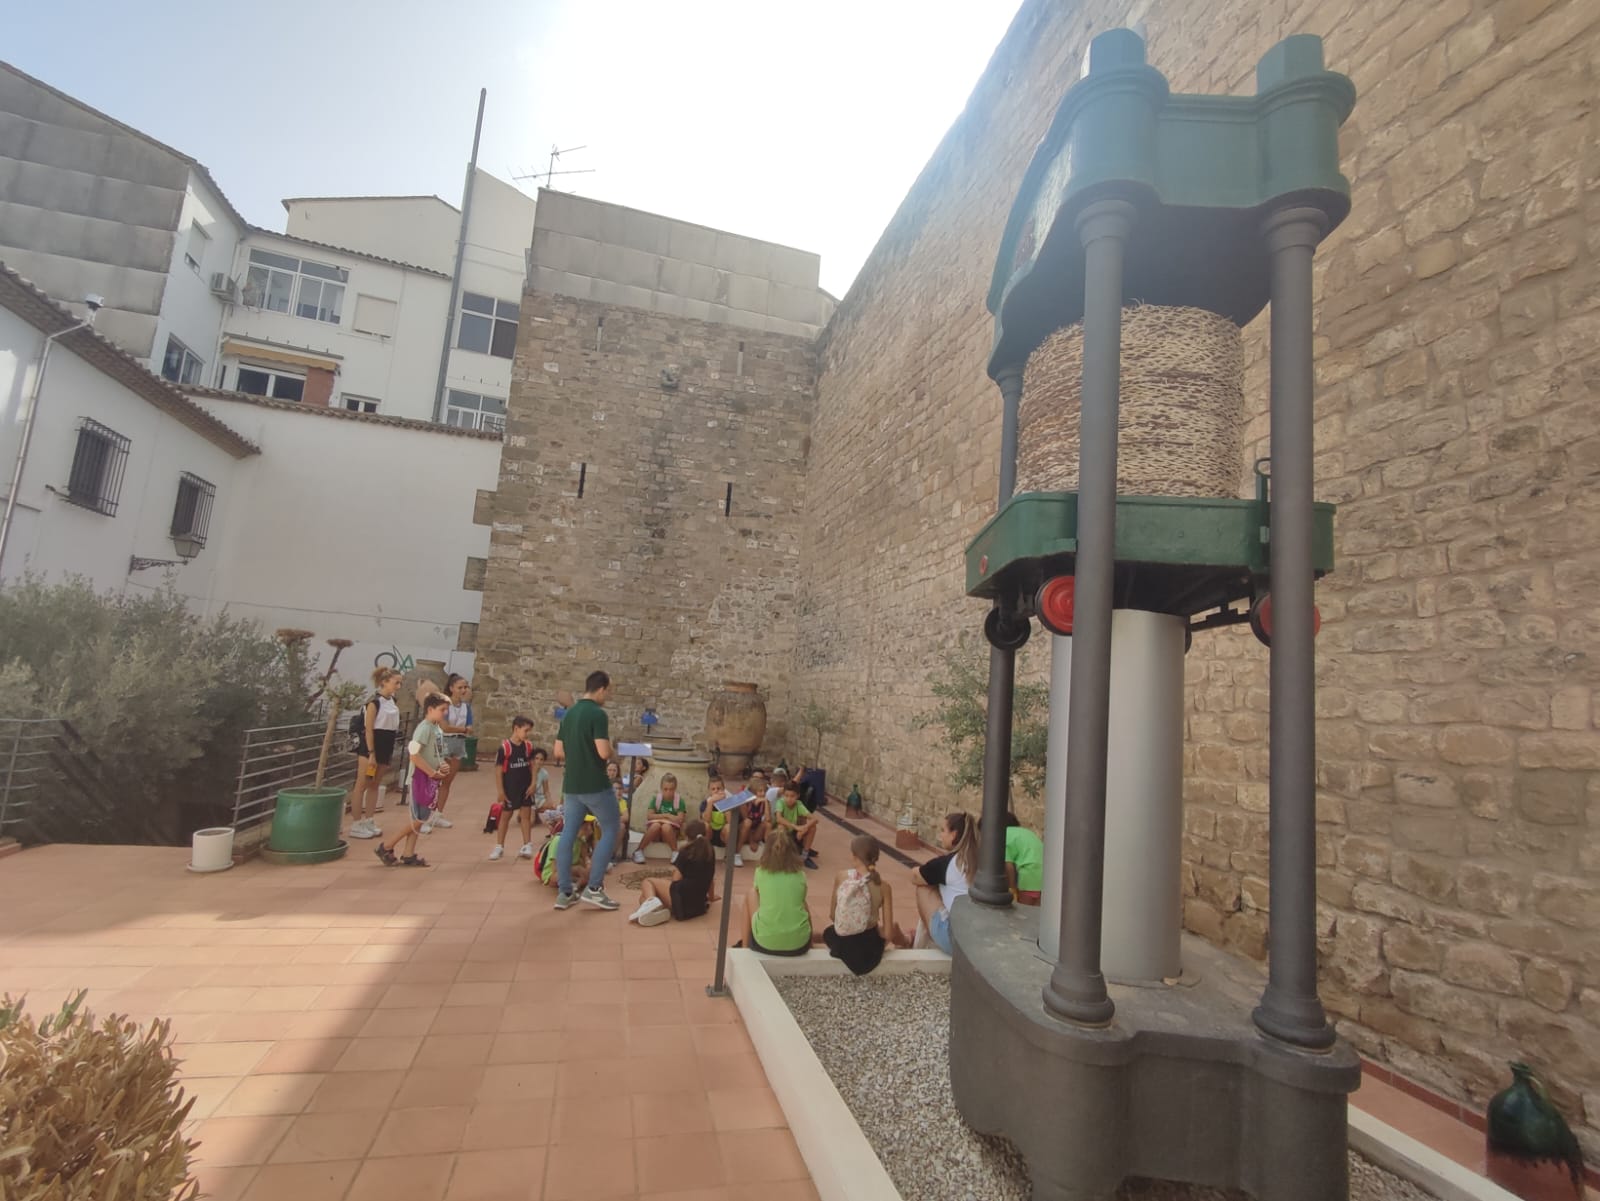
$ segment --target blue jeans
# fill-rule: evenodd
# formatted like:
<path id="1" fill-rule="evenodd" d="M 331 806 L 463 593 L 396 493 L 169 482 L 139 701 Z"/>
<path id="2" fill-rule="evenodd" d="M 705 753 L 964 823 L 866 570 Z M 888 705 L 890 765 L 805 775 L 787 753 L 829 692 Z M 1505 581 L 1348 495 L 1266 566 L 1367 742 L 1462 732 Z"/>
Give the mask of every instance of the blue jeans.
<path id="1" fill-rule="evenodd" d="M 620 813 L 615 792 L 609 788 L 602 792 L 563 795 L 563 826 L 556 849 L 558 889 L 563 895 L 573 892 L 572 857 L 579 829 L 586 816 L 591 814 L 597 819 L 601 832 L 592 857 L 588 885 L 592 889 L 601 889 L 619 832 Z"/>

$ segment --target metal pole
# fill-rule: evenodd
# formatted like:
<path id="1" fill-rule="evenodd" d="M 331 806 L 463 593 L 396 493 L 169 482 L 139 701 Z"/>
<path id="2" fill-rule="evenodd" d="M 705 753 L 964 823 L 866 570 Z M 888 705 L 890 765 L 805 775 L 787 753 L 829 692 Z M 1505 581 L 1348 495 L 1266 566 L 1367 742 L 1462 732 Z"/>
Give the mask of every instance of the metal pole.
<path id="1" fill-rule="evenodd" d="M 452 336 L 456 324 L 465 247 L 467 243 L 468 231 L 481 133 L 486 102 L 486 88 L 481 88 L 479 98 L 472 149 L 464 187 L 460 228 L 451 285 L 449 302 L 437 377 L 433 420 L 436 424 L 442 418 Z"/>
<path id="2" fill-rule="evenodd" d="M 52 347 L 57 340 L 77 330 L 93 326 L 92 316 L 67 328 L 45 336 L 39 363 L 28 398 L 22 436 L 6 501 L 3 518 L 0 522 L 0 570 L 3 570 L 4 556 L 12 526 L 42 391 L 42 387 Z"/>
<path id="3" fill-rule="evenodd" d="M 1327 226 L 1323 213 L 1310 208 L 1292 208 L 1270 215 L 1263 228 L 1271 255 L 1270 356 L 1271 481 L 1270 502 L 1270 578 L 1273 624 L 1270 658 L 1269 765 L 1270 874 L 1269 977 L 1253 1021 L 1265 1034 L 1298 1046 L 1323 1050 L 1336 1040 L 1317 993 L 1315 930 L 1316 878 L 1315 837 L 1315 715 L 1313 512 L 1313 254 Z"/>
<path id="4" fill-rule="evenodd" d="M 1004 866 L 1004 843 L 1009 797 L 1014 705 L 1016 649 L 991 644 L 987 698 L 982 805 L 982 827 L 985 836 L 979 842 L 978 871 L 969 891 L 974 902 L 1001 908 L 1012 904 Z M 1016 365 L 1002 370 L 995 376 L 1003 397 L 1002 436 L 997 510 L 1003 510 L 1015 490 L 1019 408 L 1023 387 L 1024 369 Z M 997 608 L 993 618 L 998 630 L 1004 621 Z"/>
<path id="5" fill-rule="evenodd" d="M 1076 222 L 1085 255 L 1079 490 L 1067 776 L 1065 885 L 1061 897 L 1061 956 L 1042 995 L 1046 1008 L 1059 1017 L 1085 1024 L 1107 1024 L 1115 1013 L 1100 966 L 1115 541 L 1121 321 L 1124 243 L 1133 225 L 1134 207 L 1121 200 L 1104 200 L 1087 207 Z"/>
<path id="6" fill-rule="evenodd" d="M 720 922 L 718 948 L 714 983 L 706 988 L 707 996 L 724 997 L 729 995 L 725 977 L 726 957 L 728 948 L 731 916 L 733 905 L 734 860 L 739 845 L 742 810 L 742 806 L 729 811 L 728 844 L 724 849 L 724 875 L 723 906 Z"/>

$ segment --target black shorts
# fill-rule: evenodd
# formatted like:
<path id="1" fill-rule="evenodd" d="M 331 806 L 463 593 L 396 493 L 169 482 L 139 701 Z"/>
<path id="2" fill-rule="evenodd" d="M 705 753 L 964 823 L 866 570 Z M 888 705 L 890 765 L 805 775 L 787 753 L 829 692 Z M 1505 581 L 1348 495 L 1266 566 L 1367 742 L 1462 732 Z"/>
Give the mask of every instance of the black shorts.
<path id="1" fill-rule="evenodd" d="M 397 731 L 380 729 L 373 731 L 376 748 L 375 754 L 367 747 L 364 730 L 357 756 L 364 758 L 373 758 L 378 766 L 386 767 L 391 765 L 397 738 Z"/>
<path id="2" fill-rule="evenodd" d="M 706 893 L 703 889 L 690 890 L 686 881 L 677 880 L 670 883 L 669 892 L 671 914 L 674 920 L 682 921 L 701 916 L 708 912 L 709 904 Z"/>
<path id="3" fill-rule="evenodd" d="M 713 846 L 721 848 L 726 846 L 726 827 L 710 831 L 710 838 Z"/>

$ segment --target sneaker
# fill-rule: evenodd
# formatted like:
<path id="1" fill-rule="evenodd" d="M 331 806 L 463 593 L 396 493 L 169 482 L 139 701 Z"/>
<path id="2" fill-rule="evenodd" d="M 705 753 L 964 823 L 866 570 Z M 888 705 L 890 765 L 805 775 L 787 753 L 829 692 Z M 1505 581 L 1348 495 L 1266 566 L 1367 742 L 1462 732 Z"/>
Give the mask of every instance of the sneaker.
<path id="1" fill-rule="evenodd" d="M 819 865 L 812 859 L 808 858 L 808 859 L 803 860 L 803 868 L 810 870 L 820 870 Z"/>
<path id="2" fill-rule="evenodd" d="M 642 850 L 636 850 L 632 856 L 632 861 L 636 864 L 642 865 L 647 861 Z"/>
<path id="3" fill-rule="evenodd" d="M 433 816 L 431 824 L 439 828 L 449 829 L 453 827 L 453 823 L 447 819 L 441 814 Z"/>
<path id="4" fill-rule="evenodd" d="M 611 911 L 619 908 L 618 902 L 608 896 L 602 888 L 591 888 L 584 889 L 577 899 L 600 909 Z"/>
<path id="5" fill-rule="evenodd" d="M 524 843 L 518 854 L 519 859 L 531 859 L 534 854 L 534 849 L 532 843 Z"/>
<path id="6" fill-rule="evenodd" d="M 496 845 L 491 851 L 488 857 L 490 861 L 499 861 L 504 856 L 504 847 L 501 845 Z"/>
<path id="7" fill-rule="evenodd" d="M 666 923 L 671 920 L 670 909 L 658 903 L 656 908 L 641 915 L 638 919 L 638 924 L 642 927 L 650 927 Z"/>
<path id="8" fill-rule="evenodd" d="M 744 866 L 744 861 L 742 855 L 735 852 L 734 861 L 735 868 Z"/>
<path id="9" fill-rule="evenodd" d="M 579 895 L 576 893 L 559 893 L 553 905 L 556 910 L 565 910 L 574 906 L 579 901 Z"/>
<path id="10" fill-rule="evenodd" d="M 647 899 L 626 919 L 631 922 L 641 922 L 646 915 L 662 908 L 662 902 L 657 898 L 652 897 Z"/>

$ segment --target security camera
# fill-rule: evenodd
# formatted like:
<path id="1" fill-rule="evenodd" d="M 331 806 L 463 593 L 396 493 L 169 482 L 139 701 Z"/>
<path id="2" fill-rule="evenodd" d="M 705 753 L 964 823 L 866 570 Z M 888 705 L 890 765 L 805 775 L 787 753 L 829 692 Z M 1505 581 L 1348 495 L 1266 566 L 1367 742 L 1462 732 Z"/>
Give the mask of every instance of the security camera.
<path id="1" fill-rule="evenodd" d="M 84 299 L 84 303 L 92 313 L 96 313 L 105 306 L 105 301 L 104 297 L 98 294 L 88 294 Z"/>

